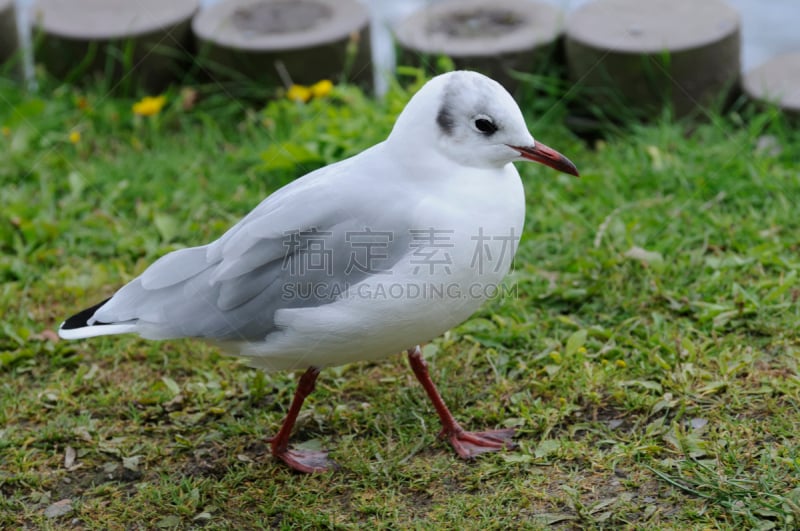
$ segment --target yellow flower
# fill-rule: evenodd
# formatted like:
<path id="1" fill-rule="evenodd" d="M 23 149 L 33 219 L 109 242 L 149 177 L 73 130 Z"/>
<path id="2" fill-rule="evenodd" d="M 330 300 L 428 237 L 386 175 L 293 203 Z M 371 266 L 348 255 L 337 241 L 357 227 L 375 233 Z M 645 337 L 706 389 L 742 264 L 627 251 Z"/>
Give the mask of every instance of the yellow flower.
<path id="1" fill-rule="evenodd" d="M 321 98 L 327 96 L 332 91 L 333 87 L 333 83 L 327 79 L 323 79 L 310 87 L 310 91 L 315 98 Z"/>
<path id="2" fill-rule="evenodd" d="M 619 360 L 616 360 L 615 365 L 619 368 L 625 368 L 627 365 L 625 361 L 621 359 L 617 359 Z"/>
<path id="3" fill-rule="evenodd" d="M 292 84 L 288 89 L 286 95 L 288 99 L 293 101 L 302 103 L 306 102 L 310 100 L 312 96 L 312 92 L 310 88 L 303 85 Z"/>
<path id="4" fill-rule="evenodd" d="M 81 134 L 78 130 L 74 130 L 69 133 L 69 141 L 73 144 L 77 144 L 81 139 Z"/>
<path id="5" fill-rule="evenodd" d="M 141 116 L 152 116 L 158 114 L 162 109 L 166 103 L 166 97 L 162 95 L 155 97 L 148 96 L 135 103 L 132 107 L 134 114 Z"/>

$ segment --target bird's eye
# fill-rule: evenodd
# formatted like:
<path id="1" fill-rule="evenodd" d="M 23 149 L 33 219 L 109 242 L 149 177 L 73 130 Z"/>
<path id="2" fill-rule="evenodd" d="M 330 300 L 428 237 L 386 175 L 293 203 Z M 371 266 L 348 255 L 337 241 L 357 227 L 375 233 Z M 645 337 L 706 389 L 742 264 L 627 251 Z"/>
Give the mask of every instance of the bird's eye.
<path id="1" fill-rule="evenodd" d="M 484 134 L 488 136 L 494 134 L 499 128 L 490 120 L 486 118 L 479 118 L 475 120 L 474 124 L 477 130 Z"/>

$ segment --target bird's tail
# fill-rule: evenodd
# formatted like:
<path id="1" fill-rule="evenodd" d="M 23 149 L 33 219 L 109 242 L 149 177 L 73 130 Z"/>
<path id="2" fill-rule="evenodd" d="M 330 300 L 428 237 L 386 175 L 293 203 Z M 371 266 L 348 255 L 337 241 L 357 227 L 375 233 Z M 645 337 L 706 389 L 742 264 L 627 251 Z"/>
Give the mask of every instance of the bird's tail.
<path id="1" fill-rule="evenodd" d="M 60 326 L 58 330 L 58 335 L 64 339 L 77 339 L 108 335 L 129 333 L 137 331 L 137 326 L 135 322 L 111 323 L 107 323 L 95 321 L 90 324 L 89 322 L 98 309 L 108 302 L 111 299 L 107 299 L 66 319 Z"/>

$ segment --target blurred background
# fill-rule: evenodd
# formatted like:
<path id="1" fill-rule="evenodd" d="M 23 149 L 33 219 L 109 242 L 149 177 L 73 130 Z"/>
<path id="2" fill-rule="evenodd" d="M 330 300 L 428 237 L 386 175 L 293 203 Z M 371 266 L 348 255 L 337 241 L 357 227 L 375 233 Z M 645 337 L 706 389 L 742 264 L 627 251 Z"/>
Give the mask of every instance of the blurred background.
<path id="1" fill-rule="evenodd" d="M 742 68 L 747 71 L 782 53 L 800 49 L 800 33 L 797 29 L 797 24 L 800 20 L 800 0 L 727 0 L 729 4 L 738 10 L 741 16 L 743 41 Z M 378 93 L 382 93 L 386 86 L 386 75 L 394 65 L 395 57 L 390 28 L 418 9 L 443 1 L 441 0 L 360 0 L 371 12 L 372 51 L 375 68 L 375 85 Z M 28 28 L 33 0 L 16 0 L 19 28 Z M 542 0 L 559 7 L 568 13 L 582 6 L 592 0 Z M 203 8 L 214 4 L 220 0 L 200 0 Z M 21 38 L 26 45 L 30 42 L 30 35 L 21 30 Z M 32 58 L 28 53 L 27 70 L 29 77 L 32 70 Z"/>

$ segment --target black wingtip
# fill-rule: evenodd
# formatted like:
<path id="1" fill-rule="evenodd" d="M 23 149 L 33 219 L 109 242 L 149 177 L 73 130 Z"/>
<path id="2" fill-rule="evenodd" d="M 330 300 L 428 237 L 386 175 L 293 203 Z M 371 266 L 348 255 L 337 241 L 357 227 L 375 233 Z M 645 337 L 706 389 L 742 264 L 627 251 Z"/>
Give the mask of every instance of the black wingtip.
<path id="1" fill-rule="evenodd" d="M 88 321 L 100 307 L 111 299 L 109 298 L 91 307 L 87 308 L 72 316 L 66 319 L 60 329 L 68 330 L 81 328 L 89 326 Z M 101 325 L 106 323 L 97 322 L 93 324 Z"/>

